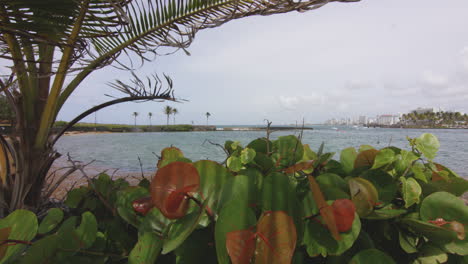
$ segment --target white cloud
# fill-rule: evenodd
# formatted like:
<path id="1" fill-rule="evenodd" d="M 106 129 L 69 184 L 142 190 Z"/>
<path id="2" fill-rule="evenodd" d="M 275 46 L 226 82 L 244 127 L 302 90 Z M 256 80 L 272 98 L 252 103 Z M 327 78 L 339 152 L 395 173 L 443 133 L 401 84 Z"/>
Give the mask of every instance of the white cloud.
<path id="1" fill-rule="evenodd" d="M 422 79 L 423 83 L 428 85 L 435 86 L 444 86 L 448 85 L 449 81 L 448 77 L 444 75 L 430 71 L 424 71 L 422 74 Z"/>

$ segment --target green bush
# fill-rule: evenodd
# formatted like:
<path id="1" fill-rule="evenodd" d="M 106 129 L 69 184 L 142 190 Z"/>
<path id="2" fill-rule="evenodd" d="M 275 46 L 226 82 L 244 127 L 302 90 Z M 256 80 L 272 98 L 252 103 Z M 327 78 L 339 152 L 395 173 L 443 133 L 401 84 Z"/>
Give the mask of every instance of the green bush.
<path id="1" fill-rule="evenodd" d="M 228 156 L 223 164 L 206 160 L 193 162 L 183 156 L 182 151 L 174 147 L 163 149 L 157 172 L 151 182 L 144 179 L 136 186 L 131 186 L 123 179 L 114 180 L 104 173 L 91 180 L 88 185 L 72 190 L 65 201 L 69 209 L 64 212 L 54 207 L 39 223 L 34 215 L 24 210 L 16 211 L 0 221 L 0 263 L 251 263 L 457 263 L 468 263 L 468 241 L 465 226 L 468 222 L 468 208 L 459 197 L 468 190 L 468 182 L 446 167 L 433 161 L 439 147 L 438 139 L 430 134 L 424 134 L 417 138 L 409 140 L 411 151 L 389 146 L 379 150 L 365 144 L 358 149 L 348 148 L 341 151 L 338 160 L 333 159 L 335 153 L 323 153 L 323 145 L 316 153 L 294 136 L 283 136 L 272 142 L 264 138 L 256 139 L 244 147 L 237 142 L 228 141 L 225 145 Z"/>

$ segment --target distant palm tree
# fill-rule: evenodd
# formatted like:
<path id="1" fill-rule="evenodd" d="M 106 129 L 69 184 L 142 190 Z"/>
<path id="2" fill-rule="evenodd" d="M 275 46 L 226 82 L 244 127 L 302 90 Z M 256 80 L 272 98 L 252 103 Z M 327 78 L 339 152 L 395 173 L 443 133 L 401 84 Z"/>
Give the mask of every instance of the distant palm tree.
<path id="1" fill-rule="evenodd" d="M 208 111 L 205 115 L 206 115 L 207 121 L 207 126 L 208 124 L 208 120 L 211 115 Z"/>
<path id="2" fill-rule="evenodd" d="M 166 116 L 167 114 L 167 125 L 169 125 L 169 118 L 172 113 L 172 107 L 168 106 L 167 105 L 164 109 L 164 111 L 163 111 Z"/>
<path id="3" fill-rule="evenodd" d="M 174 126 L 175 124 L 175 117 L 177 113 L 178 115 L 178 110 L 175 108 L 172 109 L 173 118 Z"/>
<path id="4" fill-rule="evenodd" d="M 150 127 L 152 125 L 151 122 L 151 121 L 153 114 L 154 113 L 150 112 L 148 114 Z"/>
<path id="5" fill-rule="evenodd" d="M 139 114 L 138 112 L 133 112 L 132 116 L 133 114 L 134 118 L 135 121 L 134 122 L 135 129 L 136 127 L 136 119 Z"/>

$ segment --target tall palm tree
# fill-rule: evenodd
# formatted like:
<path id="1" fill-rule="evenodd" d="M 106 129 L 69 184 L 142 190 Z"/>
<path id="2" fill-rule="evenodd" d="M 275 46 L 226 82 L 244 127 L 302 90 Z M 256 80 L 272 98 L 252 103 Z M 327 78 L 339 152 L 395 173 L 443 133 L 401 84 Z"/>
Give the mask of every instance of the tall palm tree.
<path id="1" fill-rule="evenodd" d="M 172 111 L 174 126 L 175 124 L 175 118 L 176 114 L 178 114 L 179 113 L 177 109 L 175 108 L 173 108 Z"/>
<path id="2" fill-rule="evenodd" d="M 4 93 L 15 112 L 16 128 L 10 142 L 0 139 L 2 143 L 11 153 L 8 164 L 16 164 L 14 176 L 0 175 L 3 189 L 0 193 L 0 218 L 4 212 L 26 207 L 36 208 L 44 202 L 42 193 L 51 194 L 50 190 L 44 190 L 46 176 L 54 160 L 59 156 L 53 146 L 64 131 L 55 136 L 51 128 L 58 114 L 70 97 L 90 74 L 97 70 L 113 64 L 129 68 L 119 61 L 127 55 L 129 59 L 147 61 L 157 55 L 159 46 L 186 50 L 191 43 L 196 32 L 203 29 L 216 27 L 232 20 L 254 15 L 268 15 L 293 11 L 308 11 L 322 6 L 329 2 L 353 2 L 359 0 L 309 0 L 301 1 L 279 0 L 190 0 L 168 1 L 146 0 L 60 0 L 38 1 L 7 0 L 0 2 L 0 56 L 4 69 L 11 69 L 10 78 L 6 81 L 0 80 L 0 93 Z M 153 89 L 134 89 L 134 87 L 121 86 L 119 90 L 124 93 L 123 98 L 116 99 L 91 108 L 72 120 L 66 129 L 88 115 L 107 106 L 123 102 L 161 99 L 174 100 L 171 91 L 161 91 L 160 86 Z"/>
<path id="3" fill-rule="evenodd" d="M 148 114 L 149 119 L 149 123 L 150 127 L 152 126 L 151 121 L 153 114 L 154 113 L 150 112 Z"/>
<path id="4" fill-rule="evenodd" d="M 133 112 L 133 114 L 132 114 L 134 117 L 134 125 L 136 129 L 136 119 L 139 114 L 138 112 Z"/>
<path id="5" fill-rule="evenodd" d="M 205 114 L 207 119 L 207 126 L 208 124 L 208 120 L 211 115 L 209 112 L 205 112 L 207 113 Z"/>
<path id="6" fill-rule="evenodd" d="M 169 125 L 169 118 L 170 116 L 173 112 L 172 107 L 171 107 L 167 105 L 164 109 L 163 111 L 164 113 L 167 117 L 167 125 Z"/>

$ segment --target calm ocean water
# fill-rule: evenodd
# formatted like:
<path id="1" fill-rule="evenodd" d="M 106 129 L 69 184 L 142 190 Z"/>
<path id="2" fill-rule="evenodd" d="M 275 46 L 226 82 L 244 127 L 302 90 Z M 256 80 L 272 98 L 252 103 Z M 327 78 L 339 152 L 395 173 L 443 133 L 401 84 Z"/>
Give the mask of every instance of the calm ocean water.
<path id="1" fill-rule="evenodd" d="M 244 146 L 255 138 L 266 136 L 264 131 L 212 131 L 209 132 L 125 133 L 101 134 L 86 134 L 62 137 L 58 142 L 57 147 L 58 151 L 63 154 L 69 153 L 73 158 L 84 162 L 96 160 L 93 166 L 105 168 L 118 168 L 122 171 L 140 171 L 138 157 L 140 157 L 144 171 L 154 170 L 157 159 L 155 154 L 159 154 L 162 149 L 171 145 L 179 148 L 184 152 L 185 156 L 193 160 L 208 159 L 219 161 L 224 160 L 226 156 L 220 148 L 209 143 L 206 140 L 223 145 L 226 140 L 240 141 Z M 325 150 L 336 152 L 335 158 L 339 158 L 339 152 L 344 148 L 352 146 L 357 147 L 363 144 L 370 144 L 377 148 L 381 148 L 390 145 L 408 149 L 406 136 L 417 137 L 423 133 L 433 133 L 438 137 L 441 145 L 436 161 L 445 165 L 464 177 L 468 177 L 468 130 L 432 129 L 397 129 L 341 127 L 337 130 L 327 126 L 314 126 L 314 130 L 305 130 L 303 136 L 303 143 L 309 144 L 314 150 L 318 149 L 321 143 L 325 141 Z M 279 131 L 272 134 L 272 139 L 285 135 L 298 134 L 298 131 Z M 58 163 L 64 163 L 66 158 L 62 157 Z"/>

